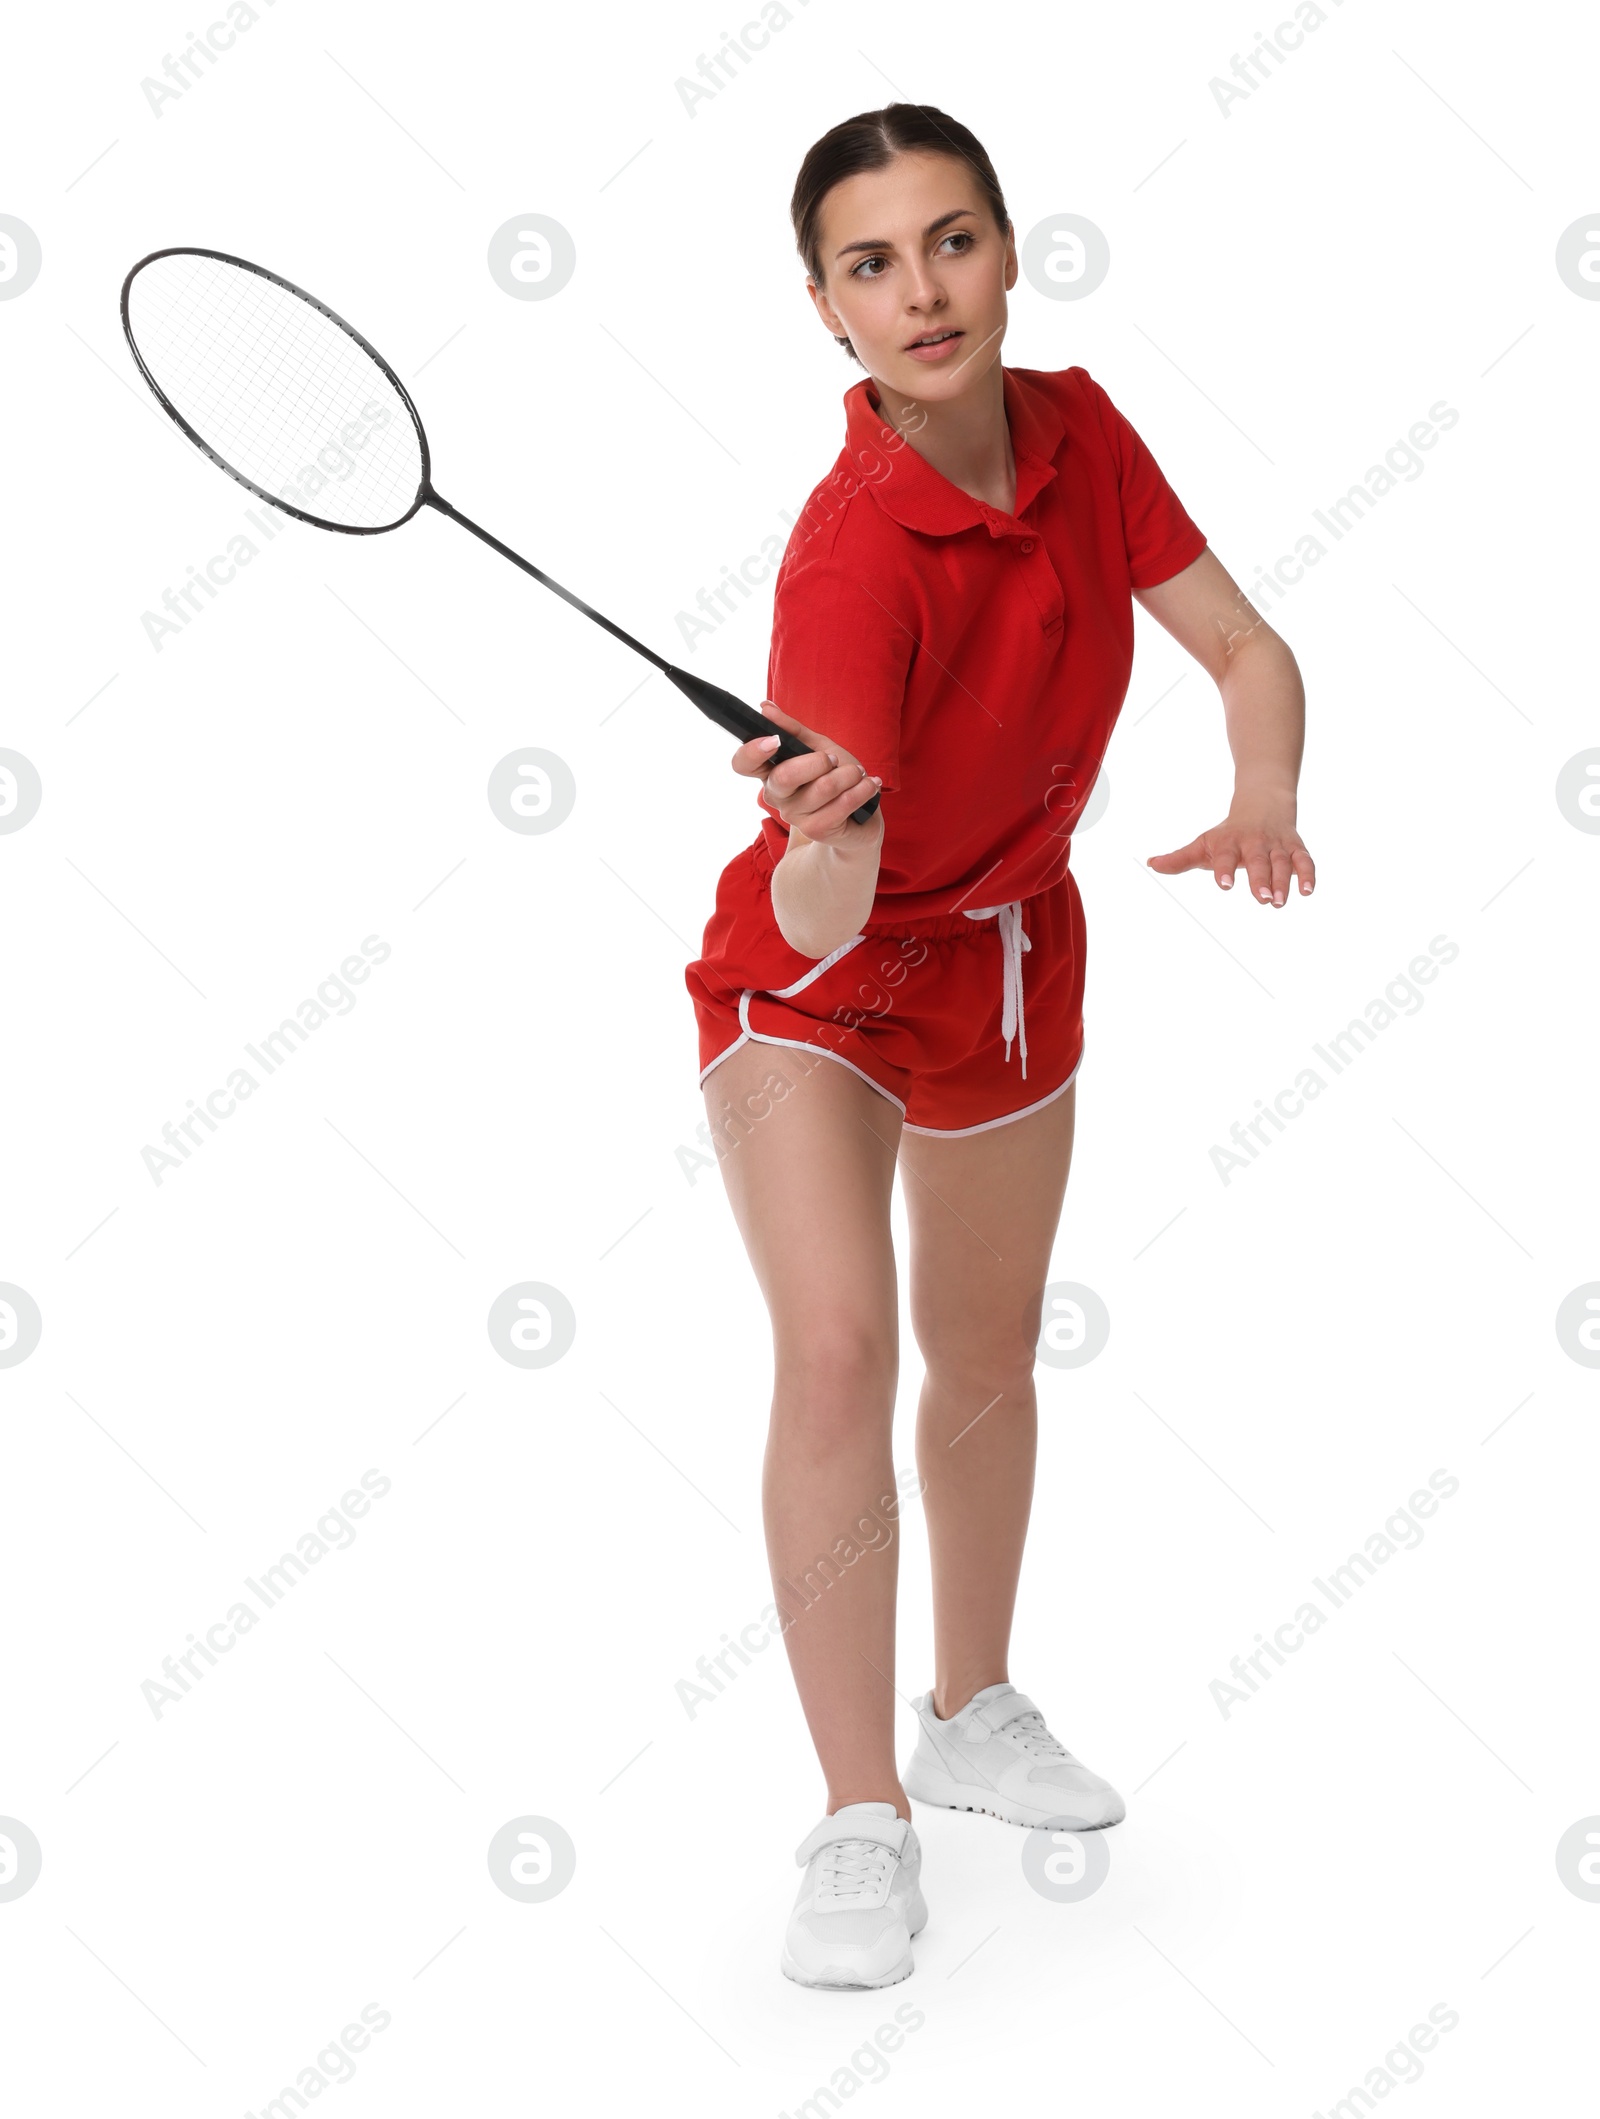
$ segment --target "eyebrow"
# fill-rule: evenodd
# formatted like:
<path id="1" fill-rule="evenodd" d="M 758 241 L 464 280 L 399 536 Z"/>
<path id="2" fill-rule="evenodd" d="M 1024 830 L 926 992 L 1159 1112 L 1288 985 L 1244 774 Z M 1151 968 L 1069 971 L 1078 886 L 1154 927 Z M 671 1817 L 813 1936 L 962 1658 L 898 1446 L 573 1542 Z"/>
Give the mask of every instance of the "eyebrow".
<path id="1" fill-rule="evenodd" d="M 853 252 L 893 250 L 895 246 L 892 241 L 885 239 L 869 239 L 853 242 L 842 246 L 835 254 L 838 259 Z M 922 232 L 923 240 L 927 239 L 955 220 L 973 213 L 973 209 L 964 208 L 952 210 L 927 225 Z"/>

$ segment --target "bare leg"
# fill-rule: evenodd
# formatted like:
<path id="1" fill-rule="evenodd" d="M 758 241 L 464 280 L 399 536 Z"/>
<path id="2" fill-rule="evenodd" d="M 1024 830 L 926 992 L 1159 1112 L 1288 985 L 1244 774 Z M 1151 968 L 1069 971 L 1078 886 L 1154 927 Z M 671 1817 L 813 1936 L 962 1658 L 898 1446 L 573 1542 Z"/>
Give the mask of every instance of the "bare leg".
<path id="1" fill-rule="evenodd" d="M 1041 1111 L 985 1132 L 950 1140 L 904 1132 L 899 1159 L 912 1238 L 910 1315 L 927 1371 L 919 1408 L 917 1445 L 932 1563 L 936 1672 L 933 1708 L 945 1719 L 985 1686 L 1007 1681 L 1009 1639 L 1033 1485 L 1038 1420 L 1033 1374 L 1046 1280 L 1071 1159 L 1076 1084 Z"/>
<path id="2" fill-rule="evenodd" d="M 718 1065 L 705 1082 L 707 1110 L 729 1200 L 771 1316 L 774 1343 L 774 1390 L 764 1470 L 763 1505 L 770 1566 L 792 1672 L 826 1781 L 828 1812 L 855 1801 L 888 1801 L 910 1818 L 894 1752 L 894 1645 L 898 1535 L 890 1436 L 898 1371 L 898 1295 L 889 1215 L 901 1113 L 848 1068 L 822 1054 L 752 1041 Z"/>

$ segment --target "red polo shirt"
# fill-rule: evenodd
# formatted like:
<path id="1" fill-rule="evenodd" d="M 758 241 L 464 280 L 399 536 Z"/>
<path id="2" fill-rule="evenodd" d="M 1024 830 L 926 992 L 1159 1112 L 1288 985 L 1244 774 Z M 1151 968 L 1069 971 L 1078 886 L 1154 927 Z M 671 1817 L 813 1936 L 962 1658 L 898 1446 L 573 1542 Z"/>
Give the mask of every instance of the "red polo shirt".
<path id="1" fill-rule="evenodd" d="M 1014 512 L 1007 516 L 957 488 L 882 420 L 870 377 L 846 391 L 846 446 L 793 528 L 777 579 L 766 697 L 882 775 L 885 831 L 872 922 L 920 918 L 1024 898 L 1057 884 L 1068 867 L 1070 836 L 1097 774 L 1131 675 L 1134 638 L 1131 589 L 1154 586 L 1190 565 L 1207 544 L 1136 432 L 1084 368 L 1001 371 L 1017 476 Z M 788 831 L 759 795 L 769 852 L 780 860 Z"/>

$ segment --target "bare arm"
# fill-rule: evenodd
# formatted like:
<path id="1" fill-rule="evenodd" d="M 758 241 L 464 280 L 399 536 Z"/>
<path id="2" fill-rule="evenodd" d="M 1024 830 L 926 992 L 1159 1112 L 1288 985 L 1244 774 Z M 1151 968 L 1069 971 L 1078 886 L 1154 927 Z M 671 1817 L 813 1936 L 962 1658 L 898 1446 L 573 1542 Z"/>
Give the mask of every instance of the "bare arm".
<path id="1" fill-rule="evenodd" d="M 765 799 L 789 829 L 788 843 L 771 879 L 774 914 L 784 939 L 799 953 L 819 960 L 859 932 L 869 914 L 876 892 L 884 825 L 881 806 L 866 823 L 854 823 L 852 814 L 881 786 L 847 751 L 777 708 L 772 701 L 761 702 L 765 716 L 813 746 L 811 755 L 768 766 L 767 755 L 779 739 L 756 738 L 733 753 L 733 770 L 745 776 L 765 777 Z"/>
<path id="2" fill-rule="evenodd" d="M 1292 650 L 1253 607 L 1209 547 L 1184 571 L 1153 588 L 1134 592 L 1142 606 L 1202 665 L 1219 686 L 1235 770 L 1235 790 L 1227 818 L 1176 851 L 1150 858 L 1147 865 L 1165 875 L 1208 866 L 1221 888 L 1232 888 L 1237 867 L 1245 866 L 1254 896 L 1281 908 L 1287 901 L 1291 873 L 1298 878 L 1301 896 L 1314 888 L 1315 866 L 1296 827 L 1297 786 L 1304 741 L 1304 687 Z"/>

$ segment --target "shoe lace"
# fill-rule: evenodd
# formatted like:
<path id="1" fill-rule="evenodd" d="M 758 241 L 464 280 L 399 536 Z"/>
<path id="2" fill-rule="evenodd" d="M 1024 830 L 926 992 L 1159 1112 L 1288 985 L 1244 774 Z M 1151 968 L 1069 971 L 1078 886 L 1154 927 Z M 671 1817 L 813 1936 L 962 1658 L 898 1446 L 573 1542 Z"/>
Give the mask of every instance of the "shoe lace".
<path id="1" fill-rule="evenodd" d="M 879 1843 L 860 1840 L 842 1840 L 829 1844 L 820 1854 L 819 1895 L 826 1898 L 855 1899 L 880 1882 L 884 1870 L 891 1858 L 890 1851 Z"/>
<path id="2" fill-rule="evenodd" d="M 1031 1755 L 1073 1764 L 1078 1763 L 1071 1754 L 1049 1730 L 1040 1711 L 1034 1710 L 1005 1724 L 1005 1734 L 1014 1736 Z"/>

